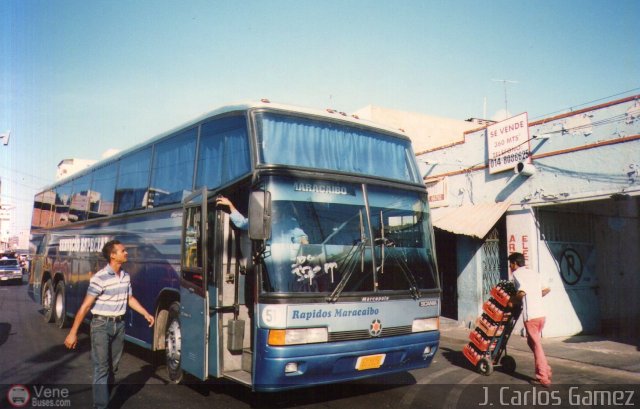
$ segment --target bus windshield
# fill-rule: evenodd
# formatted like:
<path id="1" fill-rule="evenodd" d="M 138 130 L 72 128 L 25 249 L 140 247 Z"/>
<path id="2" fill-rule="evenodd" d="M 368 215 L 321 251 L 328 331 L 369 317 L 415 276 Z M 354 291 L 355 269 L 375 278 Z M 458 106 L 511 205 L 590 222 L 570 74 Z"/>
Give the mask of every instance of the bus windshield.
<path id="1" fill-rule="evenodd" d="M 281 181 L 285 183 L 272 183 L 272 234 L 263 257 L 265 270 L 264 291 L 278 293 L 325 293 L 329 301 L 336 301 L 342 294 L 387 291 L 407 291 L 417 299 L 421 290 L 439 288 L 430 233 L 429 215 L 425 194 L 382 187 L 367 186 L 364 190 L 360 184 Z"/>

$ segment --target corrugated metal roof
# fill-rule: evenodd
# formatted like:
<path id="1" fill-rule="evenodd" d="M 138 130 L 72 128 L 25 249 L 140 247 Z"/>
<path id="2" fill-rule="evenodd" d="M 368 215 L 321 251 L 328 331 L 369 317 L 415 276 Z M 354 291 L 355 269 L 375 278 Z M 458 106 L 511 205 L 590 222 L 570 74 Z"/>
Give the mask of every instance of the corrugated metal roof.
<path id="1" fill-rule="evenodd" d="M 437 208 L 431 210 L 432 220 L 433 226 L 452 233 L 476 237 L 480 239 L 484 238 L 511 205 L 510 201 L 505 202 L 491 203 L 486 203 L 474 205 L 465 205 L 453 208 L 449 207 Z"/>

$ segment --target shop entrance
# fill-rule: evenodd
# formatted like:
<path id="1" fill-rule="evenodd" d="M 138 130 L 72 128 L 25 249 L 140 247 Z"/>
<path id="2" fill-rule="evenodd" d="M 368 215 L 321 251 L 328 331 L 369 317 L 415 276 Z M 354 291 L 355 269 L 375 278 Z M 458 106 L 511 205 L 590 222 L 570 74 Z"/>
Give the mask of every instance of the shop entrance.
<path id="1" fill-rule="evenodd" d="M 563 286 L 582 328 L 582 334 L 592 334 L 600 332 L 600 313 L 597 293 L 599 285 L 595 264 L 597 253 L 594 243 L 594 220 L 591 214 L 580 212 L 568 205 L 549 208 L 539 209 L 538 214 L 542 244 L 546 246 L 551 254 Z"/>
<path id="2" fill-rule="evenodd" d="M 440 229 L 435 228 L 436 253 L 442 291 L 442 304 L 441 316 L 455 320 L 458 320 L 458 300 L 457 281 L 458 277 L 457 258 L 457 250 L 456 235 Z"/>
<path id="3" fill-rule="evenodd" d="M 546 244 L 553 256 L 558 273 L 583 327 L 583 333 L 596 333 L 622 340 L 628 339 L 637 341 L 640 337 L 640 303 L 635 295 L 640 289 L 640 281 L 637 267 L 640 263 L 640 255 L 637 248 L 640 237 L 640 224 L 639 220 L 640 198 L 622 195 L 603 200 L 544 207 L 537 210 L 542 243 Z"/>

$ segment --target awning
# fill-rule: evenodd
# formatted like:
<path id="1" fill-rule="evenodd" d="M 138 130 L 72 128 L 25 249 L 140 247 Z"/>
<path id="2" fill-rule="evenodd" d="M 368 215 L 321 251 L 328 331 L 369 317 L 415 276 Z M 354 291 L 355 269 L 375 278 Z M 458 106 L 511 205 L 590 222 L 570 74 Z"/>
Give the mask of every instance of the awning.
<path id="1" fill-rule="evenodd" d="M 486 203 L 474 205 L 465 205 L 457 207 L 448 207 L 436 208 L 431 210 L 432 222 L 435 227 L 456 234 L 471 236 L 481 239 L 485 237 L 511 205 L 510 201 L 505 202 L 491 203 Z"/>

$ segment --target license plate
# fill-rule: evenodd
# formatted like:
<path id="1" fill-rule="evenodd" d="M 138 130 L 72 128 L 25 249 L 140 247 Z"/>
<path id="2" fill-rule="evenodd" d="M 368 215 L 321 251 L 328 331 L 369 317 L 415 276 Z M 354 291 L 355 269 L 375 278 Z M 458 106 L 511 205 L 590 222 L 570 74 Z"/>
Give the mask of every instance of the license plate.
<path id="1" fill-rule="evenodd" d="M 376 369 L 381 367 L 384 362 L 386 354 L 378 354 L 376 355 L 362 356 L 357 359 L 356 366 L 356 370 L 362 371 L 363 370 Z"/>

